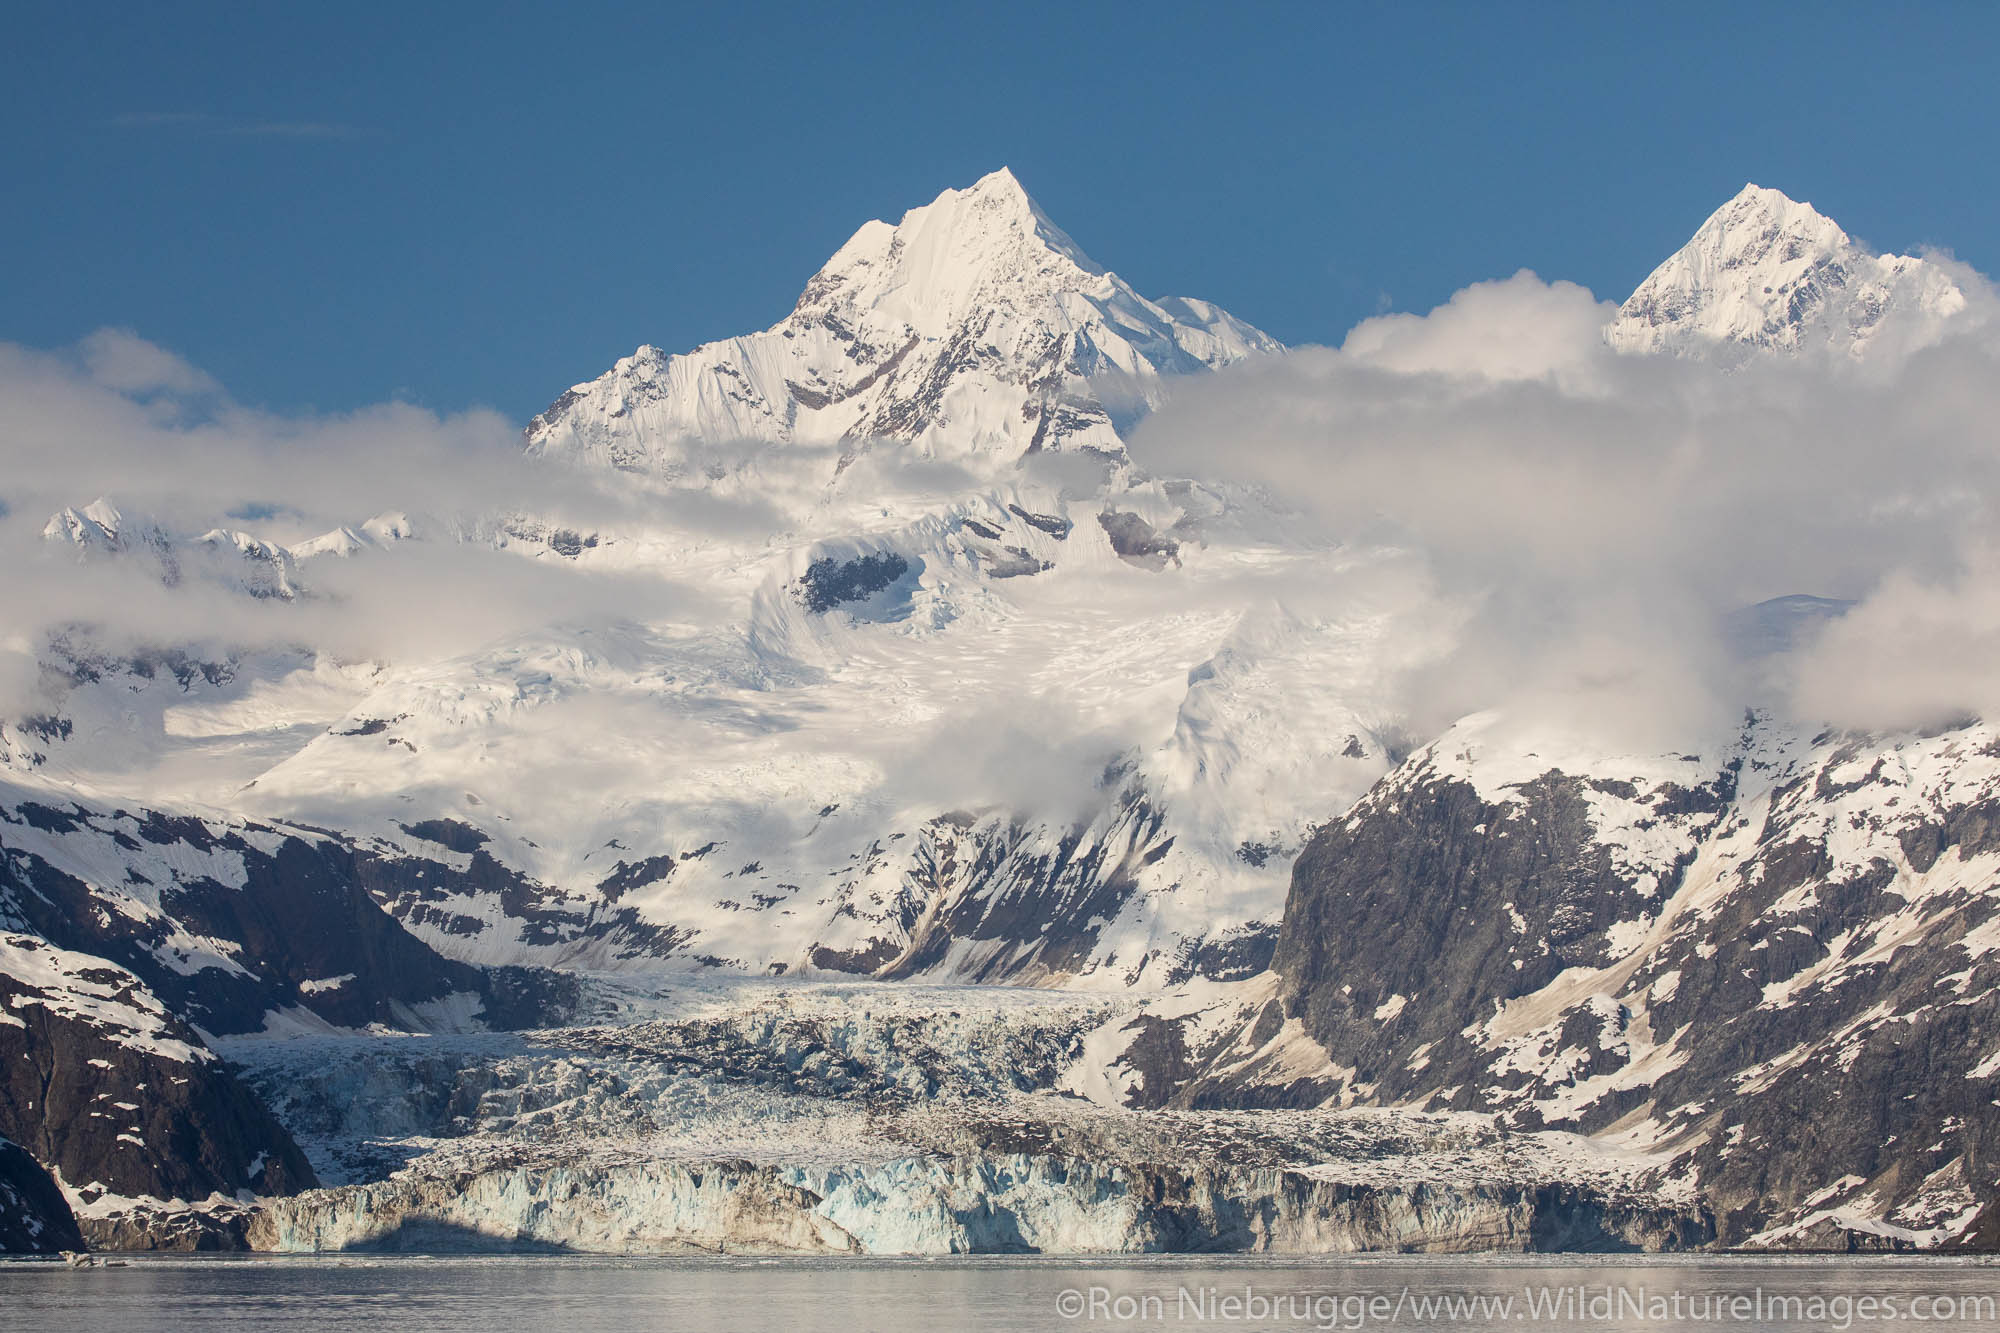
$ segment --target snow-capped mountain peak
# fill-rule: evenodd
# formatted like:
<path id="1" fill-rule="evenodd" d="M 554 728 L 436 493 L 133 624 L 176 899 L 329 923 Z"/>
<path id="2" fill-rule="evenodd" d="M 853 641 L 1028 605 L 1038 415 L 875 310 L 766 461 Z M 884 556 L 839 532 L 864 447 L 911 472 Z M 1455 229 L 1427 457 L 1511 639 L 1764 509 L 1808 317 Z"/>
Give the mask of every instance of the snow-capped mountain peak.
<path id="1" fill-rule="evenodd" d="M 1965 310 L 1968 298 L 1950 273 L 1937 263 L 1911 256 L 1877 255 L 1854 242 L 1832 219 L 1774 189 L 1750 184 L 1708 218 L 1685 246 L 1662 264 L 1632 293 L 1605 334 L 1619 352 L 1700 355 L 1731 362 L 1760 350 L 1858 359 L 1886 345 L 1908 350 L 1936 340 L 1944 322 Z"/>
<path id="2" fill-rule="evenodd" d="M 1044 299 L 1063 290 L 1101 285 L 1105 272 L 1041 211 L 1009 170 L 1002 167 L 964 190 L 947 190 L 931 203 L 908 211 L 896 226 L 878 220 L 864 225 L 809 282 L 787 325 L 808 328 L 830 317 L 867 312 L 896 319 L 929 336 L 946 336 L 983 297 Z"/>
<path id="3" fill-rule="evenodd" d="M 101 496 L 81 508 L 66 507 L 50 517 L 42 533 L 44 540 L 52 542 L 69 542 L 81 550 L 118 550 L 124 546 L 128 523 L 125 515 L 109 497 Z"/>
<path id="4" fill-rule="evenodd" d="M 1004 168 L 905 213 L 899 223 L 866 222 L 807 283 L 790 316 L 762 333 L 712 343 L 675 357 L 646 345 L 596 380 L 575 386 L 530 424 L 529 453 L 681 478 L 694 477 L 685 444 L 736 440 L 824 446 L 878 438 L 906 442 L 928 455 L 1012 459 L 1042 449 L 1087 449 L 1122 454 L 1121 429 L 1153 403 L 1162 377 L 1214 368 L 1280 344 L 1204 301 L 1150 301 L 1087 256 Z"/>

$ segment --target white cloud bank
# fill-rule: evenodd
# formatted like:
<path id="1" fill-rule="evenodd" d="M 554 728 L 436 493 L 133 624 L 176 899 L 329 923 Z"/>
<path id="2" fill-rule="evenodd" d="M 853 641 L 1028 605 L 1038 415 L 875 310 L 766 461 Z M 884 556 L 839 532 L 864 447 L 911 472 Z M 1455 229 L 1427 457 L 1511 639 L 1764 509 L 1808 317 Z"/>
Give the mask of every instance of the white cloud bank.
<path id="1" fill-rule="evenodd" d="M 1978 320 L 1938 345 L 1837 368 L 1765 357 L 1726 372 L 1695 361 L 1617 356 L 1602 340 L 1612 308 L 1579 287 L 1526 273 L 1465 289 L 1431 314 L 1382 316 L 1357 326 L 1338 349 L 1308 348 L 1185 382 L 1132 438 L 1133 457 L 1147 472 L 1263 487 L 1349 543 L 1400 548 L 1381 576 L 1431 591 L 1411 622 L 1460 624 L 1458 649 L 1413 670 L 1405 712 L 1419 739 L 1472 710 L 1502 705 L 1620 732 L 1621 740 L 1666 745 L 1737 716 L 1753 683 L 1720 630 L 1727 611 L 1790 592 L 1853 599 L 1860 605 L 1795 656 L 1782 690 L 1803 716 L 1859 728 L 1923 725 L 2000 709 L 2000 562 L 1993 531 L 2000 500 L 2000 345 Z M 780 533 L 822 505 L 834 455 L 777 468 L 755 446 L 716 449 L 707 490 L 671 494 L 523 458 L 517 427 L 489 411 L 443 416 L 396 403 L 338 416 L 290 419 L 241 408 L 202 370 L 128 332 L 102 331 L 62 354 L 0 344 L 0 622 L 5 624 L 0 713 L 25 706 L 35 647 L 52 627 L 86 621 L 118 643 L 306 644 L 347 656 L 429 661 L 560 620 L 708 618 L 703 592 L 652 576 L 539 565 L 479 543 L 434 543 L 364 561 L 315 563 L 311 603 L 278 608 L 193 581 L 167 596 L 137 563 L 53 559 L 39 533 L 50 512 L 104 495 L 188 534 L 222 522 L 290 542 L 391 509 L 473 517 L 522 512 L 581 532 L 637 524 L 752 542 Z M 885 448 L 863 453 L 842 490 L 944 496 L 974 480 Z M 1101 462 L 1043 458 L 1029 469 L 1069 490 L 1094 490 Z M 1954 274 L 1979 303 L 1994 303 L 1991 286 L 1961 267 Z"/>
<path id="2" fill-rule="evenodd" d="M 606 618 L 668 619 L 702 603 L 701 593 L 655 577 L 556 567 L 480 542 L 429 541 L 391 546 L 362 560 L 314 560 L 306 577 L 314 596 L 292 603 L 264 601 L 196 576 L 164 588 L 159 563 L 145 559 L 85 560 L 41 537 L 51 513 L 107 496 L 135 524 L 152 523 L 187 538 L 221 525 L 287 544 L 392 510 L 432 516 L 447 524 L 526 512 L 546 523 L 585 531 L 673 508 L 606 479 L 522 459 L 518 428 L 491 411 L 442 416 L 404 404 L 387 404 L 344 415 L 290 419 L 240 407 L 205 372 L 131 333 L 106 329 L 61 354 L 0 345 L 0 717 L 43 706 L 34 659 L 51 632 L 86 625 L 92 649 L 112 654 L 168 645 L 223 657 L 232 651 L 301 645 L 353 660 L 435 661 L 546 624 Z M 756 530 L 775 521 L 759 502 L 720 500 L 682 506 L 687 525 Z"/>
<path id="3" fill-rule="evenodd" d="M 1861 365 L 1826 366 L 1766 357 L 1727 372 L 1693 360 L 1615 355 L 1601 337 L 1613 309 L 1577 286 L 1521 275 L 1467 289 L 1427 316 L 1393 315 L 1360 324 L 1338 349 L 1308 348 L 1187 383 L 1136 432 L 1131 451 L 1145 468 L 1258 486 L 1312 511 L 1348 541 L 1395 544 L 1426 564 L 1446 593 L 1473 609 L 1463 647 L 1424 681 L 1411 702 L 1415 727 L 1437 727 L 1472 709 L 1507 704 L 1612 723 L 1641 743 L 1725 722 L 1741 709 L 1751 683 L 1723 649 L 1724 613 L 1770 597 L 1809 592 L 1863 603 L 1797 658 L 1791 699 L 1803 714 L 1853 728 L 1919 725 L 2000 708 L 1993 649 L 2000 644 L 2000 567 L 1987 548 L 2000 507 L 2000 348 L 1978 320 L 1938 345 Z M 1981 304 L 1995 299 L 1986 281 L 1964 272 Z"/>

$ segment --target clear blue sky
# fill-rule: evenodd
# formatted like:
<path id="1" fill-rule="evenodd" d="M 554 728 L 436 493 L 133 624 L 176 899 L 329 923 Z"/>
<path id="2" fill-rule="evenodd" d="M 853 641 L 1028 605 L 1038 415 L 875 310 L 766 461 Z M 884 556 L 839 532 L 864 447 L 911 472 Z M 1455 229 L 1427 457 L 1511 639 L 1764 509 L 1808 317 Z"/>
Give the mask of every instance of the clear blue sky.
<path id="1" fill-rule="evenodd" d="M 486 403 L 521 419 L 644 340 L 673 350 L 773 323 L 850 230 L 1007 164 L 1083 247 L 1146 293 L 1208 297 L 1288 341 L 1331 341 L 1378 308 L 1425 310 L 1465 284 L 1529 267 L 1619 299 L 1747 179 L 1811 200 L 1858 236 L 1887 249 L 1942 244 L 1990 274 L 2000 267 L 1998 6 L 1551 5 L 848 5 L 46 4 L 15 1 L 0 62 L 5 134 L 0 149 L 0 338 L 53 348 L 105 324 L 133 329 L 213 372 L 241 400 L 287 411 L 346 408 L 395 396 L 445 410 Z"/>

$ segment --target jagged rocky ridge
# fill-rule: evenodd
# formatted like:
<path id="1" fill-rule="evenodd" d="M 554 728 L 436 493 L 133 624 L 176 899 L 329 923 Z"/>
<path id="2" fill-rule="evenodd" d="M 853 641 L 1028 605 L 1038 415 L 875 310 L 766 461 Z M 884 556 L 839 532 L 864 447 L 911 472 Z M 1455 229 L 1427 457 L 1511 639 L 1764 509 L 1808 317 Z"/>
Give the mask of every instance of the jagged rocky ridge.
<path id="1" fill-rule="evenodd" d="M 1128 1102 L 1144 1105 L 1376 1105 L 1491 1112 L 1510 1125 L 1567 1129 L 1659 1155 L 1645 1178 L 1695 1184 L 1724 1243 L 1820 1247 L 1937 1245 L 1963 1233 L 1993 1197 L 2000 1002 L 1991 923 L 2000 916 L 1995 800 L 2000 796 L 2000 741 L 1982 724 L 1925 736 L 1794 736 L 1754 716 L 1734 743 L 1707 754 L 1646 760 L 1535 754 L 1491 718 L 1461 724 L 1319 833 L 1298 860 L 1274 959 L 1278 990 L 1269 999 L 1152 1015 L 1121 1030 Z"/>

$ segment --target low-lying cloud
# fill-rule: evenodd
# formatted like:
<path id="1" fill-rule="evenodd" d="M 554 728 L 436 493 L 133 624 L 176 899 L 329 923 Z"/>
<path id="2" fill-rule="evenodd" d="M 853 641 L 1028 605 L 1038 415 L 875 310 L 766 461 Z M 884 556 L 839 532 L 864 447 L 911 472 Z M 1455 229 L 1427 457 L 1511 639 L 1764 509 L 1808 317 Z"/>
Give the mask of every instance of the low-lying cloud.
<path id="1" fill-rule="evenodd" d="M 687 535 L 755 537 L 782 530 L 787 517 L 753 486 L 736 494 L 652 491 L 625 478 L 536 463 L 523 457 L 518 427 L 488 410 L 442 415 L 395 402 L 347 414 L 291 418 L 244 408 L 198 367 L 128 331 L 104 330 L 59 353 L 0 344 L 0 700 L 0 717 L 44 707 L 35 659 L 51 634 L 82 626 L 92 651 L 115 655 L 164 646 L 213 655 L 301 645 L 352 660 L 426 661 L 461 653 L 538 626 L 612 618 L 655 622 L 708 611 L 709 593 L 639 571 L 579 570 L 545 549 L 454 539 L 526 514 L 543 528 L 592 533 L 639 523 Z M 204 563 L 197 547 L 180 551 L 189 575 L 166 587 L 157 558 L 87 559 L 41 535 L 51 514 L 103 497 L 124 515 L 128 543 L 155 526 L 182 543 L 218 526 L 288 545 L 386 513 L 411 514 L 428 540 L 390 544 L 359 559 L 315 558 L 300 573 L 311 595 L 290 602 L 255 598 L 203 572 L 236 559 L 233 548 Z"/>
<path id="2" fill-rule="evenodd" d="M 1353 548 L 1395 549 L 1380 575 L 1427 589 L 1422 635 L 1454 624 L 1455 650 L 1412 652 L 1402 709 L 1419 739 L 1473 710 L 1501 706 L 1581 724 L 1651 747 L 1729 724 L 1753 700 L 1855 728 L 1921 726 L 2000 709 L 1986 666 L 2000 640 L 2000 562 L 1991 539 L 2000 488 L 2000 342 L 1976 318 L 1936 345 L 1907 350 L 1879 337 L 1869 363 L 1831 366 L 1770 355 L 1722 369 L 1694 360 L 1616 355 L 1601 337 L 1613 309 L 1578 286 L 1525 274 L 1469 288 L 1426 316 L 1388 315 L 1358 325 L 1338 348 L 1306 348 L 1186 382 L 1133 435 L 1132 455 L 1147 472 L 1258 488 Z M 760 544 L 830 519 L 978 489 L 980 477 L 885 446 L 854 453 L 757 445 L 688 447 L 703 485 L 676 489 L 523 457 L 517 426 L 488 411 L 442 415 L 399 403 L 336 416 L 289 418 L 241 407 L 201 369 L 129 332 L 105 330 L 60 353 L 0 344 L 0 619 L 0 715 L 28 706 L 38 645 L 64 624 L 90 624 L 111 648 L 160 642 L 233 648 L 302 644 L 354 658 L 429 661 L 547 624 L 602 618 L 714 620 L 712 593 L 643 571 L 586 570 L 487 542 L 432 541 L 309 566 L 314 597 L 271 605 L 195 578 L 168 592 L 142 561 L 75 561 L 40 538 L 48 514 L 101 496 L 189 536 L 221 523 L 289 543 L 390 510 L 424 515 L 455 532 L 514 513 L 583 533 L 639 527 L 652 539 Z M 1733 657 L 1723 626 L 1737 608 L 1795 592 L 1858 603 L 1773 673 Z M 1017 480 L 1077 496 L 1096 492 L 1107 473 L 1099 458 L 1029 459 Z M 1012 732 L 969 722 L 949 748 L 977 755 Z M 1096 772 L 1106 745 L 1091 741 L 1086 755 L 1010 766 Z M 1993 290 L 1960 266 L 1957 279 L 1986 307 Z M 1169 579 L 1159 593 L 1199 594 Z"/>

